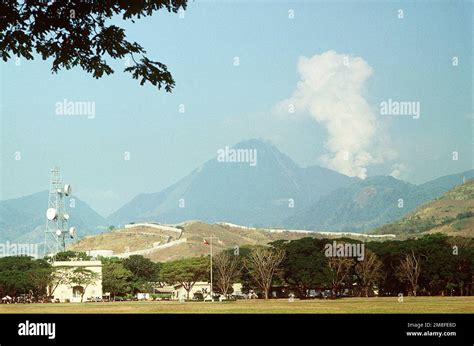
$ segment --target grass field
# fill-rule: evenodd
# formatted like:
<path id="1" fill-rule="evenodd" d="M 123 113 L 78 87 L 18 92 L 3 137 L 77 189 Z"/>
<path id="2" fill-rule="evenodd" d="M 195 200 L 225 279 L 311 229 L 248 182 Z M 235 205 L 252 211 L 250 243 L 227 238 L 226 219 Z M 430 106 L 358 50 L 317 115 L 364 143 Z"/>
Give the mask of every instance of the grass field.
<path id="1" fill-rule="evenodd" d="M 58 313 L 154 313 L 162 314 L 169 313 L 298 313 L 373 313 L 377 314 L 404 313 L 474 313 L 474 297 L 405 297 L 403 302 L 398 302 L 398 297 L 374 298 L 346 298 L 335 300 L 296 300 L 292 302 L 282 299 L 265 301 L 261 300 L 241 300 L 233 302 L 187 302 L 183 303 L 166 301 L 136 302 L 86 303 L 34 304 L 0 304 L 0 314 L 15 313 L 37 313 L 41 314 Z"/>

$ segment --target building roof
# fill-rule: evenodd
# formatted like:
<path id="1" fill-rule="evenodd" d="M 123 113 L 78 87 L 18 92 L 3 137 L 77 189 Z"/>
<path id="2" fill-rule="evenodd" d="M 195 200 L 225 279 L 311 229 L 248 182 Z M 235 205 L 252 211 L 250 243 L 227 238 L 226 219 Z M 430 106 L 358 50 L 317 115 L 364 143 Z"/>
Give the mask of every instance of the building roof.
<path id="1" fill-rule="evenodd" d="M 56 267 L 57 266 L 78 267 L 102 267 L 102 262 L 100 261 L 87 261 L 79 260 L 77 261 L 57 261 L 53 262 L 52 266 Z"/>

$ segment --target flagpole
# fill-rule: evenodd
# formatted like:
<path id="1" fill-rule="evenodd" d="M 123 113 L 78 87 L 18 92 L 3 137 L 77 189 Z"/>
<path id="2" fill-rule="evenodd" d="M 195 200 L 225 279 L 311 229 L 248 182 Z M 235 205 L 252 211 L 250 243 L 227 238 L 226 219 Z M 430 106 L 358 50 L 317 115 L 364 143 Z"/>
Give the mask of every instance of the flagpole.
<path id="1" fill-rule="evenodd" d="M 213 302 L 213 264 L 213 237 L 211 234 L 210 253 L 210 278 L 211 284 L 210 288 L 211 298 L 211 302 Z"/>

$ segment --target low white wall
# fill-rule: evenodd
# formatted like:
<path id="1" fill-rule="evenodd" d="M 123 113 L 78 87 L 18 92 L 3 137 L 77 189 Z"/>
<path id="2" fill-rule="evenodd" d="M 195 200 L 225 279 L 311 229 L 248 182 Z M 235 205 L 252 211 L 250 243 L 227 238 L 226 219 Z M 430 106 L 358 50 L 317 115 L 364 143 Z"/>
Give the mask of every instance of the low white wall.
<path id="1" fill-rule="evenodd" d="M 181 243 L 186 243 L 188 239 L 184 238 L 182 239 L 176 240 L 162 245 L 158 245 L 154 247 L 141 250 L 133 251 L 125 253 L 117 254 L 113 255 L 116 257 L 121 258 L 126 258 L 132 255 L 143 255 L 151 253 L 157 250 L 158 250 L 171 247 L 177 245 Z"/>

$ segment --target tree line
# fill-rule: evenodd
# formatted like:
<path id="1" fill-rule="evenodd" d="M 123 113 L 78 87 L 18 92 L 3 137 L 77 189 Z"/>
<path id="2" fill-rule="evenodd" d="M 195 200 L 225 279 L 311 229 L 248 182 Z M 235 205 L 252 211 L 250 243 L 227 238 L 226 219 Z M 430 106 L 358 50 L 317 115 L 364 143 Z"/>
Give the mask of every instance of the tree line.
<path id="1" fill-rule="evenodd" d="M 345 291 L 348 295 L 369 296 L 376 294 L 381 296 L 412 295 L 432 296 L 437 295 L 472 295 L 474 279 L 474 240 L 469 238 L 451 237 L 439 233 L 401 241 L 363 242 L 365 254 L 362 262 L 352 257 L 325 257 L 324 248 L 329 241 L 325 239 L 306 238 L 290 242 L 280 241 L 272 243 L 273 247 L 285 250 L 285 257 L 280 266 L 276 280 L 278 280 L 300 297 L 304 297 L 309 290 L 329 290 L 332 296 L 342 295 Z M 357 243 L 362 242 L 349 239 L 339 239 L 338 242 Z"/>
<path id="2" fill-rule="evenodd" d="M 225 296 L 232 293 L 232 285 L 237 282 L 243 284 L 243 293 L 253 292 L 262 298 L 285 297 L 291 294 L 301 298 L 323 295 L 333 297 L 348 296 L 447 295 L 472 295 L 474 272 L 474 239 L 434 234 L 404 241 L 362 242 L 346 238 L 326 239 L 305 238 L 291 241 L 280 240 L 265 246 L 244 246 L 240 248 L 226 250 L 213 257 L 213 292 Z M 134 295 L 139 292 L 153 292 L 166 285 L 181 285 L 187 292 L 188 297 L 196 282 L 210 280 L 210 257 L 206 256 L 181 259 L 163 263 L 155 263 L 142 256 L 134 255 L 127 258 L 101 258 L 103 264 L 102 273 L 103 291 L 118 297 Z M 84 286 L 98 278 L 87 272 L 71 272 L 64 277 L 63 268 L 53 267 L 44 259 L 34 260 L 27 257 L 6 257 L 0 259 L 0 296 L 8 295 L 14 297 L 25 293 L 39 298 L 46 295 L 48 285 L 51 293 L 58 282 Z M 324 247 L 335 241 L 341 244 L 363 244 L 364 255 L 362 260 L 354 257 L 328 257 Z M 85 253 L 67 252 L 57 254 L 57 260 L 66 260 L 72 258 L 89 259 Z"/>

